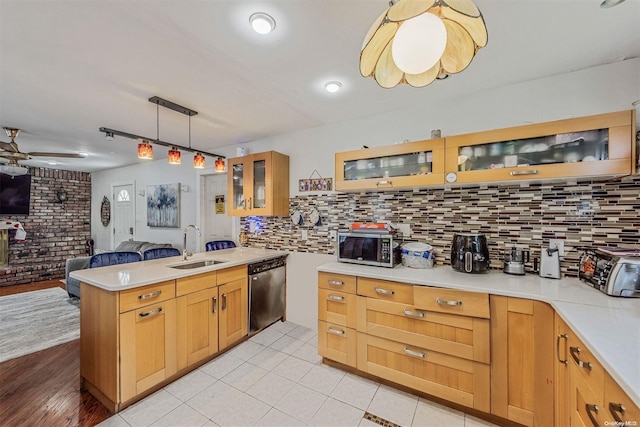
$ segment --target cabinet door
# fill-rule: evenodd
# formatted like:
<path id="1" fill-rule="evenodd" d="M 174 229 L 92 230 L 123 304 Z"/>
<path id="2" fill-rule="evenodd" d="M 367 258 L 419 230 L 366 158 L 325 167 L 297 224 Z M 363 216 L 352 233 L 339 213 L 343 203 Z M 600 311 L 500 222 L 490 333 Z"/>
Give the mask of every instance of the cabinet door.
<path id="1" fill-rule="evenodd" d="M 606 420 L 615 421 L 617 426 L 621 426 L 625 425 L 629 426 L 636 425 L 640 420 L 640 410 L 613 379 L 609 374 L 605 374 L 605 389 L 604 400 L 606 413 L 602 418 Z M 614 425 L 610 421 L 609 425 Z"/>
<path id="2" fill-rule="evenodd" d="M 220 285 L 218 289 L 219 303 L 219 349 L 222 350 L 246 336 L 248 332 L 248 288 L 247 279 L 239 279 L 223 285 Z"/>
<path id="3" fill-rule="evenodd" d="M 491 413 L 528 426 L 551 426 L 554 421 L 554 398 L 553 372 L 554 341 L 553 330 L 554 313 L 550 306 L 544 303 L 524 299 L 503 297 L 491 295 Z"/>
<path id="4" fill-rule="evenodd" d="M 228 188 L 230 196 L 229 203 L 229 213 L 233 216 L 285 216 L 289 214 L 289 157 L 278 152 L 270 151 L 262 153 L 258 153 L 240 158 L 229 159 L 231 173 L 229 177 Z"/>
<path id="5" fill-rule="evenodd" d="M 446 172 L 457 173 L 457 182 L 462 183 L 597 176 L 602 175 L 620 175 L 629 174 L 635 171 L 633 120 L 633 110 L 536 124 L 454 136 L 446 138 Z"/>
<path id="6" fill-rule="evenodd" d="M 570 329 L 562 319 L 556 313 L 555 318 L 555 328 L 556 344 L 554 365 L 556 405 L 555 406 L 555 426 L 564 426 L 569 425 L 569 402 L 568 398 L 569 388 L 569 369 L 568 365 L 569 351 L 568 340 L 571 333 Z"/>
<path id="7" fill-rule="evenodd" d="M 228 207 L 229 215 L 236 216 L 243 216 L 248 215 L 247 212 L 248 207 L 246 199 L 246 193 L 245 188 L 250 185 L 251 176 L 250 175 L 250 169 L 246 163 L 245 157 L 241 158 L 228 159 L 229 180 L 228 178 L 228 198 L 229 196 Z"/>
<path id="8" fill-rule="evenodd" d="M 326 358 L 356 368 L 356 330 L 341 325 L 329 323 L 322 321 L 318 321 L 318 354 Z"/>
<path id="9" fill-rule="evenodd" d="M 443 184 L 444 180 L 444 139 L 434 139 L 393 145 L 339 153 L 335 153 L 335 172 L 336 180 L 335 189 L 341 191 L 357 191 L 369 189 L 386 189 L 408 187 L 414 187 Z"/>
<path id="10" fill-rule="evenodd" d="M 125 402 L 176 373 L 177 369 L 176 350 L 176 300 L 172 299 L 164 302 L 147 306 L 120 314 L 120 358 L 121 402 Z"/>
<path id="11" fill-rule="evenodd" d="M 218 288 L 214 287 L 182 296 L 177 299 L 177 357 L 178 369 L 183 369 L 218 352 Z"/>
<path id="12" fill-rule="evenodd" d="M 604 391 L 601 385 L 590 382 L 580 371 L 575 365 L 570 365 L 569 372 L 570 427 L 596 427 L 605 426 L 604 421 L 610 419 L 603 405 L 603 399 Z"/>

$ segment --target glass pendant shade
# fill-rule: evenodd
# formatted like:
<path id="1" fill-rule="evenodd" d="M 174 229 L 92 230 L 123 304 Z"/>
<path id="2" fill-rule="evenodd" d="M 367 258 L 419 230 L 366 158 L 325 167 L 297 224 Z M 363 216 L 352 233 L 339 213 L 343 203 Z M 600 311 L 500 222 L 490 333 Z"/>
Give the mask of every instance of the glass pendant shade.
<path id="1" fill-rule="evenodd" d="M 170 164 L 177 165 L 181 164 L 181 154 L 180 152 L 177 148 L 173 147 L 169 150 L 168 155 L 168 163 Z"/>
<path id="2" fill-rule="evenodd" d="M 440 79 L 463 70 L 469 65 L 478 50 L 486 46 L 488 39 L 486 27 L 481 13 L 471 0 L 398 0 L 377 18 L 366 35 L 360 55 L 360 71 L 363 77 L 373 77 L 381 87 L 391 88 L 399 84 L 408 84 L 415 87 L 423 87 L 433 82 L 436 78 Z"/>
<path id="3" fill-rule="evenodd" d="M 11 161 L 7 164 L 0 164 L 0 173 L 12 176 L 12 177 L 26 175 L 28 171 L 28 167 L 21 166 L 14 161 L 12 163 Z"/>
<path id="4" fill-rule="evenodd" d="M 214 170 L 217 172 L 224 172 L 226 168 L 225 161 L 220 158 L 218 158 L 217 160 L 216 158 Z"/>
<path id="5" fill-rule="evenodd" d="M 197 152 L 194 156 L 193 163 L 194 168 L 201 169 L 205 168 L 205 158 L 201 153 Z"/>
<path id="6" fill-rule="evenodd" d="M 152 159 L 153 157 L 153 148 L 151 144 L 147 141 L 138 144 L 138 158 L 141 159 Z"/>

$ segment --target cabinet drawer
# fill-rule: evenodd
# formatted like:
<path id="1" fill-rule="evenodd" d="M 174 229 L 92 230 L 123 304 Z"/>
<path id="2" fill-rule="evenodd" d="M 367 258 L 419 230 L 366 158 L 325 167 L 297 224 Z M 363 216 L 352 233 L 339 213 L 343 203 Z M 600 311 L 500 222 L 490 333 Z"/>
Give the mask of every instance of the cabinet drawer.
<path id="1" fill-rule="evenodd" d="M 621 424 L 616 425 L 622 425 L 626 422 L 629 426 L 634 425 L 631 423 L 640 421 L 640 410 L 613 379 L 609 374 L 605 374 L 605 383 L 604 402 L 606 414 L 604 417 L 605 419 L 614 420 Z"/>
<path id="2" fill-rule="evenodd" d="M 358 297 L 357 304 L 357 330 L 372 335 L 405 343 L 429 350 L 437 350 L 438 352 L 490 364 L 490 329 L 489 320 L 485 319 L 419 310 L 415 307 L 410 305 L 379 300 L 371 298 Z"/>
<path id="3" fill-rule="evenodd" d="M 356 295 L 327 289 L 318 289 L 318 317 L 320 320 L 356 329 Z"/>
<path id="4" fill-rule="evenodd" d="M 350 328 L 322 321 L 318 321 L 318 353 L 325 358 L 354 367 L 356 367 L 356 331 Z"/>
<path id="5" fill-rule="evenodd" d="M 352 276 L 332 273 L 323 272 L 319 272 L 318 277 L 318 284 L 319 288 L 335 290 L 356 294 L 356 276 Z"/>
<path id="6" fill-rule="evenodd" d="M 176 281 L 176 296 L 181 296 L 217 286 L 217 273 L 215 272 L 210 272 L 182 278 L 178 278 Z"/>
<path id="7" fill-rule="evenodd" d="M 575 336 L 575 334 L 571 334 L 568 338 L 568 352 L 567 357 L 570 369 L 581 374 L 585 380 L 587 380 L 590 386 L 597 390 L 604 390 L 604 370 L 602 366 L 588 349 L 584 345 L 580 339 Z"/>
<path id="8" fill-rule="evenodd" d="M 219 285 L 227 283 L 248 277 L 247 265 L 242 265 L 232 267 L 220 270 L 217 271 L 217 284 Z"/>
<path id="9" fill-rule="evenodd" d="M 168 300 L 175 297 L 175 281 L 171 280 L 128 290 L 124 290 L 119 292 L 120 313 L 125 312 L 148 305 Z"/>
<path id="10" fill-rule="evenodd" d="M 413 290 L 415 301 L 415 306 L 422 310 L 434 311 L 475 317 L 490 318 L 489 299 L 489 295 L 485 293 L 480 293 L 423 286 L 414 286 Z"/>
<path id="11" fill-rule="evenodd" d="M 408 304 L 413 304 L 414 295 L 413 294 L 412 285 L 376 279 L 358 277 L 357 287 L 358 295 L 390 301 Z"/>
<path id="12" fill-rule="evenodd" d="M 380 338 L 358 332 L 357 351 L 357 368 L 368 373 L 441 398 L 472 408 L 487 412 L 490 410 L 490 372 L 489 365 L 455 357 L 418 347 Z"/>
<path id="13" fill-rule="evenodd" d="M 574 366 L 570 366 L 570 370 L 569 374 L 570 380 L 569 398 L 570 408 L 570 425 L 578 427 L 605 426 L 604 421 L 610 419 L 608 412 L 603 404 L 603 396 L 604 392 L 603 388 L 592 388 L 588 381 L 580 372 L 576 370 Z"/>

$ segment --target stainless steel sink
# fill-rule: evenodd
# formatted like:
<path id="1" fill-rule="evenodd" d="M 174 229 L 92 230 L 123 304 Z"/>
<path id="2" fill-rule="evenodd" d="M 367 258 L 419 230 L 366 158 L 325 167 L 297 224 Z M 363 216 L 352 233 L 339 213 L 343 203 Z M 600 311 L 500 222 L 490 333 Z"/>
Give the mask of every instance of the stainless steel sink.
<path id="1" fill-rule="evenodd" d="M 188 261 L 178 264 L 168 265 L 168 267 L 178 269 L 190 269 L 203 267 L 218 264 L 224 263 L 227 261 L 211 260 L 201 260 L 197 261 Z"/>

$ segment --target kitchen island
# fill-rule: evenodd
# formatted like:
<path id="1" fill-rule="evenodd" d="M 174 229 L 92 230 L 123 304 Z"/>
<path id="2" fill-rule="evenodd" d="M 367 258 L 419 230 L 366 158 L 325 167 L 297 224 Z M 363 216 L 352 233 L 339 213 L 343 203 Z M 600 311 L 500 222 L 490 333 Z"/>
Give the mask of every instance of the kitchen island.
<path id="1" fill-rule="evenodd" d="M 496 271 L 483 274 L 459 273 L 447 265 L 423 270 L 404 267 L 386 268 L 332 262 L 319 266 L 319 350 L 325 358 L 431 395 L 526 425 L 553 425 L 555 412 L 556 425 L 561 425 L 569 416 L 588 420 L 591 414 L 575 402 L 598 403 L 600 424 L 616 420 L 603 397 L 608 395 L 607 388 L 616 387 L 628 396 L 627 413 L 621 417 L 636 416 L 640 398 L 640 299 L 610 297 L 573 277 L 557 280 L 541 278 L 537 275 L 515 276 Z M 594 391 L 593 396 L 580 395 L 585 390 Z M 562 413 L 565 404 L 571 414 Z"/>
<path id="2" fill-rule="evenodd" d="M 172 381 L 214 358 L 246 339 L 248 332 L 249 305 L 247 265 L 270 259 L 286 256 L 286 252 L 243 247 L 196 254 L 184 262 L 180 256 L 76 271 L 71 274 L 81 282 L 81 332 L 80 336 L 81 356 L 81 384 L 111 410 L 117 412 Z"/>

